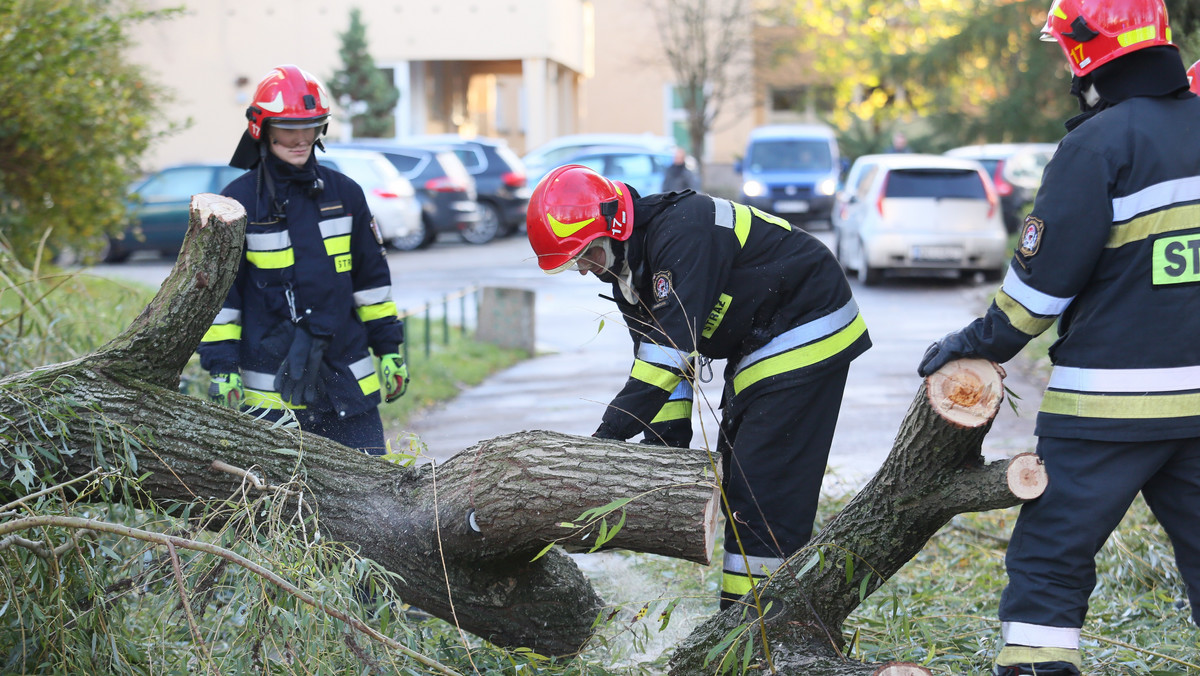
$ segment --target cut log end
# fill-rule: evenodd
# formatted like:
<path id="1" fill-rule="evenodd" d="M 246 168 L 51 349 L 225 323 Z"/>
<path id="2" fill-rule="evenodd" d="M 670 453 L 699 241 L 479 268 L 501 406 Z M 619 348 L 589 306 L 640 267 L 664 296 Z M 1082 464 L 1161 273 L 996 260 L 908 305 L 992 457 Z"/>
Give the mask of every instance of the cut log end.
<path id="1" fill-rule="evenodd" d="M 239 219 L 245 217 L 245 208 L 234 199 L 210 193 L 201 193 L 193 196 L 191 201 L 190 210 L 198 215 L 199 227 L 205 227 L 209 225 L 211 219 L 215 217 L 221 224 L 231 225 Z"/>
<path id="2" fill-rule="evenodd" d="M 873 676 L 931 676 L 932 672 L 926 668 L 913 663 L 892 663 L 884 665 L 874 672 Z"/>
<path id="3" fill-rule="evenodd" d="M 927 394 L 930 405 L 936 413 L 948 422 L 963 428 L 975 428 L 985 424 L 995 416 L 1003 399 L 1003 382 L 1004 372 L 999 365 L 983 359 L 962 359 L 950 362 L 926 378 Z"/>
<path id="4" fill-rule="evenodd" d="M 1044 491 L 1048 483 L 1048 478 L 1041 460 L 1035 453 L 1022 453 L 1012 458 L 1008 464 L 1007 473 L 1007 481 L 1009 489 L 1017 498 L 1026 501 L 1039 497 Z"/>
<path id="5" fill-rule="evenodd" d="M 704 551 L 706 552 L 707 560 L 704 565 L 711 563 L 712 553 L 714 552 L 718 523 L 719 525 L 718 512 L 720 504 L 720 490 L 719 486 L 714 486 L 713 497 L 705 507 L 703 521 L 704 543 Z"/>

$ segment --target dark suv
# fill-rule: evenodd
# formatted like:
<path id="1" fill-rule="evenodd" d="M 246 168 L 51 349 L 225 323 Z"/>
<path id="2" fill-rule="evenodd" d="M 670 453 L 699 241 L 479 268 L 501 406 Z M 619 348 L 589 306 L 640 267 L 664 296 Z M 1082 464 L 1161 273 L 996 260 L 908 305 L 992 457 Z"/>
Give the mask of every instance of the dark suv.
<path id="1" fill-rule="evenodd" d="M 373 150 L 382 154 L 411 182 L 422 204 L 422 227 L 413 235 L 392 240 L 393 245 L 400 250 L 408 251 L 429 247 L 442 232 L 456 232 L 467 242 L 475 244 L 486 243 L 494 237 L 494 231 L 481 227 L 480 213 L 478 208 L 475 182 L 451 148 L 374 140 L 339 144 L 331 147 L 359 148 Z"/>
<path id="2" fill-rule="evenodd" d="M 409 137 L 406 142 L 452 148 L 469 173 L 475 178 L 479 205 L 481 222 L 478 229 L 481 233 L 494 226 L 497 236 L 503 236 L 513 233 L 524 223 L 531 190 L 527 181 L 527 173 L 523 162 L 517 154 L 510 149 L 505 140 L 487 137 L 466 138 L 452 134 Z"/>

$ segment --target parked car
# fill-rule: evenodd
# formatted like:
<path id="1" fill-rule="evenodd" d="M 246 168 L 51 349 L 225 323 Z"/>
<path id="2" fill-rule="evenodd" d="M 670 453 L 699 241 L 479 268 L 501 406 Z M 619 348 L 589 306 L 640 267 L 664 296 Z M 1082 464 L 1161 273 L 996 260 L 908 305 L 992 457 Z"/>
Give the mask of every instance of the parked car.
<path id="1" fill-rule="evenodd" d="M 986 279 L 999 280 L 1007 266 L 1010 251 L 994 185 L 980 163 L 969 160 L 922 154 L 886 154 L 860 156 L 851 168 L 833 214 L 836 256 L 847 271 L 857 273 L 858 280 L 868 285 L 877 284 L 886 272 L 926 273 L 952 271 L 962 273 L 982 272 Z"/>
<path id="2" fill-rule="evenodd" d="M 735 164 L 735 171 L 743 176 L 740 201 L 799 224 L 829 220 L 842 165 L 839 149 L 833 130 L 825 125 L 766 125 L 752 130 L 747 141 L 744 158 Z"/>
<path id="3" fill-rule="evenodd" d="M 1056 144 L 1048 143 L 988 144 L 966 146 L 952 149 L 943 154 L 947 156 L 977 160 L 982 164 L 994 183 L 1002 205 L 1004 222 L 1008 233 L 1016 232 L 1020 227 L 1026 207 L 1033 202 L 1041 182 L 1043 170 L 1057 148 Z"/>
<path id="4" fill-rule="evenodd" d="M 520 157 L 510 148 L 505 140 L 485 137 L 464 138 L 458 135 L 447 134 L 405 138 L 405 142 L 440 145 L 451 148 L 475 180 L 481 224 L 478 229 L 485 230 L 495 222 L 498 236 L 510 234 L 524 224 L 528 204 L 532 191 L 528 184 L 525 166 Z"/>
<path id="5" fill-rule="evenodd" d="M 192 163 L 166 167 L 150 174 L 131 186 L 126 199 L 128 224 L 122 233 L 108 237 L 98 257 L 107 262 L 122 262 L 136 251 L 150 251 L 173 257 L 178 254 L 189 226 L 189 212 L 192 195 L 203 193 L 218 193 L 230 182 L 242 174 L 244 170 L 217 163 Z"/>
<path id="6" fill-rule="evenodd" d="M 343 148 L 328 148 L 323 152 L 318 152 L 318 162 L 344 174 L 356 182 L 363 189 L 369 207 L 385 243 L 395 246 L 393 242 L 410 238 L 421 232 L 422 206 L 410 181 L 403 177 L 391 162 L 382 154 L 375 151 Z"/>
<path id="7" fill-rule="evenodd" d="M 553 168 L 566 164 L 569 158 L 592 148 L 607 146 L 637 147 L 664 152 L 672 152 L 677 143 L 671 137 L 650 134 L 608 133 L 591 133 L 589 134 L 573 134 L 560 136 L 530 151 L 522 158 L 525 165 L 530 186 L 535 186 L 540 179 Z M 689 163 L 689 169 L 696 170 L 694 158 Z"/>
<path id="8" fill-rule="evenodd" d="M 377 151 L 386 157 L 413 186 L 422 204 L 423 214 L 420 230 L 411 236 L 395 238 L 391 243 L 398 249 L 407 251 L 429 247 L 441 232 L 456 232 L 467 242 L 479 244 L 489 241 L 495 236 L 495 228 L 481 227 L 474 180 L 451 149 L 442 147 L 431 147 L 387 141 L 359 141 L 353 143 L 332 145 L 331 148 L 353 148 Z"/>
<path id="9" fill-rule="evenodd" d="M 589 149 L 566 159 L 562 164 L 579 164 L 590 168 L 608 178 L 622 182 L 630 186 L 643 196 L 661 192 L 665 171 L 674 161 L 673 153 L 634 147 L 620 147 L 598 146 Z"/>

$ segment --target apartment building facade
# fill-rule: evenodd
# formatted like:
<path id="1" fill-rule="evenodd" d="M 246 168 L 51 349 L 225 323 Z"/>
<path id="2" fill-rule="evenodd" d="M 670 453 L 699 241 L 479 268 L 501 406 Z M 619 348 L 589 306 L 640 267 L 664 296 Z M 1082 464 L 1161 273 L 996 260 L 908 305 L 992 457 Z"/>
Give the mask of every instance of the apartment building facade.
<path id="1" fill-rule="evenodd" d="M 623 132 L 664 134 L 686 141 L 684 114 L 663 49 L 652 3 L 641 0 L 357 0 L 353 5 L 315 0 L 185 0 L 182 16 L 134 26 L 131 58 L 145 65 L 156 81 L 173 91 L 175 99 L 164 109 L 169 121 L 186 127 L 155 146 L 147 160 L 147 169 L 185 161 L 227 161 L 245 125 L 244 111 L 258 81 L 275 65 L 291 62 L 326 80 L 341 66 L 341 36 L 349 27 L 351 5 L 360 10 L 370 52 L 377 65 L 390 74 L 401 95 L 395 114 L 396 138 L 417 134 L 454 132 L 505 138 L 519 154 L 559 135 L 580 132 Z M 776 98 L 755 83 L 770 79 L 748 75 L 744 86 L 729 97 L 707 140 L 706 164 L 732 164 L 752 127 L 770 121 L 791 121 L 795 111 L 770 109 Z M 335 105 L 330 135 L 337 139 L 348 134 L 344 106 Z M 179 0 L 149 0 L 149 6 L 179 7 Z M 753 38 L 741 49 L 753 61 Z"/>

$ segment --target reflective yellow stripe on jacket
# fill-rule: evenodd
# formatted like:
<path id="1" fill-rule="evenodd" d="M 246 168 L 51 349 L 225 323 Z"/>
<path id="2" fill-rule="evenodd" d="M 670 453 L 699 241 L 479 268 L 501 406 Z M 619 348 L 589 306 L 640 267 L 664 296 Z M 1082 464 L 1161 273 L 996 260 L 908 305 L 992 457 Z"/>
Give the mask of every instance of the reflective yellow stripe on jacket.
<path id="1" fill-rule="evenodd" d="M 398 310 L 391 298 L 391 286 L 386 286 L 354 292 L 354 298 L 356 313 L 360 320 L 365 323 L 377 319 L 398 316 Z"/>
<path id="2" fill-rule="evenodd" d="M 692 384 L 685 379 L 680 381 L 671 394 L 667 402 L 653 419 L 651 423 L 660 423 L 669 421 L 690 419 L 692 415 L 694 394 Z"/>
<path id="3" fill-rule="evenodd" d="M 223 308 L 218 314 L 202 338 L 200 342 L 219 342 L 229 340 L 240 340 L 242 331 L 241 320 L 241 311 L 233 308 Z"/>
<path id="4" fill-rule="evenodd" d="M 1097 369 L 1055 366 L 1040 408 L 1041 412 L 1089 418 L 1137 419 L 1175 418 L 1200 416 L 1200 366 L 1142 369 Z"/>
<path id="5" fill-rule="evenodd" d="M 816 364 L 836 355 L 848 347 L 864 334 L 866 327 L 855 302 L 851 300 L 846 305 L 830 314 L 793 328 L 774 338 L 768 344 L 745 357 L 739 364 L 734 377 L 734 393 L 738 394 L 763 379 Z"/>

